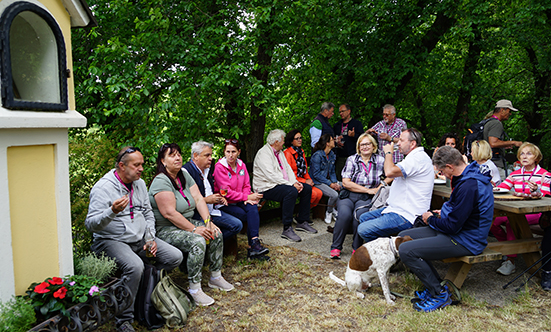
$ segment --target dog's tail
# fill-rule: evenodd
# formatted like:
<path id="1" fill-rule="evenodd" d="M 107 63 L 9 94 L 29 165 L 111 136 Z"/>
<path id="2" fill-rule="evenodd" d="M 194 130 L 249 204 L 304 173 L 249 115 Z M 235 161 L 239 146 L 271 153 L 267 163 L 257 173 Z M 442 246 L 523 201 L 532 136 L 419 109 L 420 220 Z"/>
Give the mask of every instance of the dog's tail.
<path id="1" fill-rule="evenodd" d="M 343 280 L 337 277 L 333 274 L 333 272 L 332 270 L 329 274 L 329 277 L 334 281 L 338 283 L 343 286 L 346 286 L 346 282 Z"/>

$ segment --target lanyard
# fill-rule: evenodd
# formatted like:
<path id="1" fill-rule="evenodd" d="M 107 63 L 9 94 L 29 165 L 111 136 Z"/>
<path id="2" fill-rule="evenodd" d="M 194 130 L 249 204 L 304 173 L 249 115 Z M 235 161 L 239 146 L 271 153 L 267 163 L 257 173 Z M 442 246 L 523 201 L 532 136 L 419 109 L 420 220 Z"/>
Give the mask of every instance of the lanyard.
<path id="1" fill-rule="evenodd" d="M 367 175 L 369 175 L 372 167 L 372 163 L 369 162 L 369 171 L 365 165 L 365 164 L 362 160 L 361 163 Z"/>
<path id="2" fill-rule="evenodd" d="M 532 174 L 531 172 L 530 176 L 527 181 L 524 181 L 524 173 L 525 169 L 526 168 L 522 167 L 521 171 L 523 183 L 522 184 L 522 192 L 525 193 L 525 183 L 530 181 L 532 177 L 535 173 L 537 169 L 538 165 L 536 165 L 532 171 Z"/>
<path id="3" fill-rule="evenodd" d="M 131 188 L 129 197 L 130 211 L 130 216 L 132 220 L 134 218 L 134 214 L 133 210 L 134 210 L 132 201 L 133 193 L 133 185 L 131 185 Z M 125 183 L 122 181 L 116 170 L 115 169 L 114 174 L 118 181 L 126 187 Z"/>
<path id="4" fill-rule="evenodd" d="M 391 131 L 395 125 L 397 121 L 396 119 L 395 119 L 391 127 L 389 127 L 391 128 L 387 130 L 387 125 L 385 121 L 384 128 L 386 130 L 387 134 L 391 135 Z"/>
<path id="5" fill-rule="evenodd" d="M 182 185 L 179 178 L 176 178 L 177 181 L 179 185 L 179 191 L 188 204 L 188 207 L 192 206 L 190 204 L 190 203 L 189 199 L 186 196 L 183 191 Z"/>
<path id="6" fill-rule="evenodd" d="M 348 132 L 348 124 L 347 122 L 346 126 L 344 126 L 344 121 L 341 125 L 341 135 L 345 136 L 344 135 L 345 129 L 347 134 L 346 136 L 348 135 L 347 130 Z"/>
<path id="7" fill-rule="evenodd" d="M 494 115 L 492 115 L 492 117 L 498 120 L 499 121 L 500 121 L 498 117 Z"/>

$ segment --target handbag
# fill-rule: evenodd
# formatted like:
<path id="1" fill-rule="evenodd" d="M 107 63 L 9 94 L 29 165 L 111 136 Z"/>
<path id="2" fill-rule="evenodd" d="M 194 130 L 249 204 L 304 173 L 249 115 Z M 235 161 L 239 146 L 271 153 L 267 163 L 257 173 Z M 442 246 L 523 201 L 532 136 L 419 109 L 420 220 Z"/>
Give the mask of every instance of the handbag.
<path id="1" fill-rule="evenodd" d="M 166 321 L 167 328 L 178 328 L 184 326 L 187 320 L 188 315 L 196 306 L 195 302 L 190 294 L 180 286 L 176 284 L 164 270 L 160 270 L 160 280 L 151 295 L 152 301 L 155 307 Z"/>

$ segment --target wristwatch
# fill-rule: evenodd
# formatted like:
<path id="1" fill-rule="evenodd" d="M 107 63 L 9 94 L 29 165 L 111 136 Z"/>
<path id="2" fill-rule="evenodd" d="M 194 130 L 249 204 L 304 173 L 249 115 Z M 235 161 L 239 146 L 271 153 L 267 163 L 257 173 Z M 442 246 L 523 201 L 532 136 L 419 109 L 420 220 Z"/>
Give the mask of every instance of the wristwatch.
<path id="1" fill-rule="evenodd" d="M 392 153 L 393 152 L 388 152 L 388 151 L 384 154 L 387 155 L 391 155 Z"/>

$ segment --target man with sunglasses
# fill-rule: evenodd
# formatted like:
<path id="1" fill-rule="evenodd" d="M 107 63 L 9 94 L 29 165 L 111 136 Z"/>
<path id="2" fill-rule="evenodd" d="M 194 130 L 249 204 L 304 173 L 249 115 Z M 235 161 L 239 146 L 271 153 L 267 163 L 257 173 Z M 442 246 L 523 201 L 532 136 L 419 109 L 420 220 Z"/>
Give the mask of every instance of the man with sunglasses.
<path id="1" fill-rule="evenodd" d="M 371 128 L 367 132 L 372 135 L 377 135 L 379 151 L 382 155 L 383 152 L 383 147 L 392 143 L 397 144 L 402 131 L 407 128 L 406 122 L 402 119 L 396 117 L 396 109 L 393 105 L 387 104 L 383 106 L 383 120 L 378 122 Z M 400 162 L 405 156 L 397 150 L 393 152 L 393 162 L 396 163 Z"/>
<path id="2" fill-rule="evenodd" d="M 115 167 L 101 178 L 94 186 L 91 191 L 89 208 L 85 223 L 88 230 L 93 233 L 92 251 L 104 254 L 115 259 L 123 277 L 128 276 L 127 285 L 131 292 L 131 305 L 115 318 L 118 331 L 134 331 L 131 324 L 133 320 L 134 302 L 144 268 L 144 260 L 149 261 L 145 254 L 147 248 L 154 257 L 155 264 L 158 269 L 164 269 L 168 271 L 180 265 L 183 258 L 181 251 L 156 237 L 148 249 L 143 236 L 148 229 L 155 237 L 155 220 L 149 200 L 147 188 L 144 181 L 140 178 L 143 171 L 144 159 L 139 149 L 134 147 L 125 147 L 118 154 Z"/>
<path id="3" fill-rule="evenodd" d="M 394 148 L 394 143 L 384 146 L 384 170 L 386 177 L 394 179 L 391 185 L 386 207 L 365 213 L 360 216 L 357 232 L 366 243 L 381 237 L 386 237 L 412 227 L 417 217 L 421 215 L 429 209 L 434 183 L 434 169 L 430 158 L 421 146 L 422 134 L 413 128 L 403 130 L 397 143 L 399 151 L 407 157 L 396 165 L 393 161 L 392 152 Z"/>

